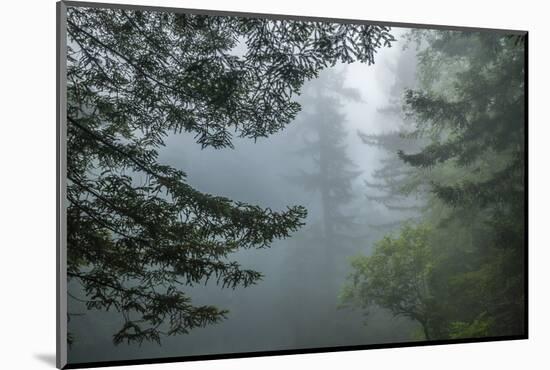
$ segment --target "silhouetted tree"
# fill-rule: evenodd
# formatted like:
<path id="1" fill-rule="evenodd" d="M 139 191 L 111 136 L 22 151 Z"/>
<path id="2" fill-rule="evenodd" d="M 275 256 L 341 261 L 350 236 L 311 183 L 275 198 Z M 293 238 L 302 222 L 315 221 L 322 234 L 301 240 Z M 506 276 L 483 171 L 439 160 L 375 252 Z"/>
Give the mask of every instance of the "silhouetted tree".
<path id="1" fill-rule="evenodd" d="M 378 229 L 391 229 L 405 220 L 415 219 L 424 206 L 423 194 L 419 186 L 423 179 L 419 173 L 414 168 L 403 161 L 398 155 L 398 151 L 411 150 L 419 150 L 420 142 L 408 136 L 404 129 L 380 134 L 367 134 L 359 131 L 360 139 L 367 145 L 382 150 L 386 156 L 380 160 L 381 166 L 371 172 L 371 180 L 364 181 L 368 191 L 366 196 L 368 200 L 382 204 L 386 210 L 390 211 L 389 221 L 380 220 L 371 226 Z"/>
<path id="2" fill-rule="evenodd" d="M 355 194 L 352 183 L 361 173 L 347 154 L 347 143 L 346 116 L 343 110 L 345 101 L 361 101 L 358 90 L 344 87 L 345 71 L 326 70 L 304 90 L 302 102 L 306 108 L 300 114 L 291 135 L 297 137 L 300 142 L 293 154 L 303 161 L 305 167 L 295 174 L 287 177 L 289 181 L 303 188 L 307 192 L 313 194 L 319 207 L 317 219 L 312 218 L 294 239 L 296 247 L 289 251 L 289 270 L 286 277 L 291 288 L 284 292 L 286 297 L 306 297 L 288 313 L 295 329 L 296 345 L 336 345 L 330 340 L 340 336 L 332 334 L 338 331 L 344 334 L 351 341 L 357 333 L 353 333 L 351 326 L 356 327 L 352 320 L 341 320 L 346 314 L 337 310 L 339 283 L 346 277 L 342 267 L 346 265 L 346 256 L 353 254 L 359 245 L 363 230 L 359 226 L 352 207 Z"/>
<path id="3" fill-rule="evenodd" d="M 405 89 L 413 88 L 417 85 L 416 50 L 408 45 L 399 56 L 396 63 L 390 69 L 395 75 L 395 81 L 391 86 L 388 101 L 385 105 L 377 109 L 377 113 L 382 116 L 388 127 L 383 133 L 375 134 L 359 131 L 358 135 L 365 144 L 383 152 L 384 157 L 380 159 L 380 166 L 372 171 L 370 180 L 364 181 L 367 188 L 367 199 L 383 205 L 389 215 L 379 220 L 371 226 L 374 230 L 386 232 L 398 227 L 403 221 L 416 219 L 426 202 L 418 183 L 423 181 L 424 177 L 411 166 L 405 163 L 398 155 L 399 150 L 408 152 L 419 150 L 422 146 L 423 140 L 410 134 L 414 131 L 414 123 L 407 120 L 403 109 Z"/>
<path id="4" fill-rule="evenodd" d="M 229 260 L 229 255 L 239 249 L 268 247 L 276 239 L 287 237 L 302 225 L 306 212 L 303 207 L 291 207 L 282 213 L 199 192 L 188 185 L 184 172 L 157 162 L 157 150 L 170 133 L 190 132 L 203 147 L 232 147 L 232 134 L 253 139 L 267 136 L 280 130 L 294 118 L 300 107 L 293 99 L 305 80 L 315 78 L 320 70 L 339 61 L 373 63 L 376 49 L 390 44 L 393 39 L 387 27 L 316 22 L 183 14 L 155 11 L 70 7 L 68 11 L 67 119 L 68 279 L 82 285 L 84 296 L 73 298 L 84 301 L 88 309 L 115 310 L 123 315 L 124 325 L 114 336 L 114 343 L 150 340 L 159 342 L 162 334 L 175 335 L 225 318 L 226 311 L 213 306 L 195 306 L 182 287 L 205 283 L 211 279 L 226 287 L 254 284 L 261 276 L 259 272 L 248 270 Z"/>
<path id="5" fill-rule="evenodd" d="M 334 257 L 342 252 L 350 236 L 349 231 L 354 227 L 353 218 L 345 208 L 354 199 L 353 182 L 361 173 L 355 164 L 348 156 L 346 140 L 347 134 L 345 126 L 346 116 L 342 111 L 343 100 L 360 101 L 360 96 L 357 90 L 344 87 L 344 76 L 342 72 L 326 71 L 320 78 L 310 85 L 304 96 L 304 100 L 307 104 L 309 109 L 303 112 L 298 123 L 302 132 L 304 142 L 303 146 L 296 153 L 313 161 L 313 170 L 303 170 L 298 174 L 288 178 L 292 181 L 304 187 L 306 191 L 319 193 L 321 209 L 321 233 L 317 233 L 319 243 L 315 251 L 325 259 L 323 270 L 326 276 L 331 277 L 330 271 L 334 268 Z"/>

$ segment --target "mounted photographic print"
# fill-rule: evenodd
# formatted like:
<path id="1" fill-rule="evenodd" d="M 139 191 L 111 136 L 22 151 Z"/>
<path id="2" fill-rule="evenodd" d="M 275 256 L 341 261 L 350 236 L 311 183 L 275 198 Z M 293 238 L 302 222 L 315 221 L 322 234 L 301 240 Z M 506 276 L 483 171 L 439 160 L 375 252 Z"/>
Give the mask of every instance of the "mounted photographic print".
<path id="1" fill-rule="evenodd" d="M 69 368 L 471 342 L 527 338 L 527 162 L 527 32 L 274 15 L 70 2 L 59 2 L 58 15 L 58 368 Z"/>

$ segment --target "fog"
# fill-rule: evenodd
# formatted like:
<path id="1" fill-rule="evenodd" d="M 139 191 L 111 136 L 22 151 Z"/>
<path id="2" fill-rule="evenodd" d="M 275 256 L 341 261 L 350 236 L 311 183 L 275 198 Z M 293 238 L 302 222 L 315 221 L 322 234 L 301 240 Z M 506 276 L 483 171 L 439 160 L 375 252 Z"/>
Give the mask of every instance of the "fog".
<path id="1" fill-rule="evenodd" d="M 189 334 L 163 337 L 161 346 L 155 343 L 113 345 L 112 335 L 122 323 L 122 318 L 116 312 L 88 311 L 76 301 L 71 300 L 71 312 L 86 314 L 71 317 L 69 328 L 77 339 L 69 351 L 69 362 L 81 362 L 245 352 L 387 343 L 415 340 L 410 335 L 419 325 L 403 318 L 396 318 L 382 309 L 371 310 L 368 323 L 360 311 L 342 306 L 338 296 L 349 272 L 349 257 L 359 254 L 368 254 L 374 242 L 389 230 L 373 227 L 378 224 L 390 224 L 412 215 L 393 211 L 366 196 L 376 196 L 376 191 L 366 186 L 365 181 L 374 181 L 373 172 L 382 166 L 381 161 L 391 155 L 379 147 L 365 144 L 357 133 L 370 135 L 393 132 L 405 124 L 399 112 L 400 94 L 406 88 L 415 87 L 415 47 L 405 48 L 403 36 L 408 29 L 393 28 L 392 33 L 398 40 L 389 48 L 379 48 L 374 65 L 356 63 L 336 66 L 321 72 L 319 80 L 308 81 L 297 98 L 303 109 L 293 122 L 280 132 L 257 140 L 233 137 L 234 148 L 213 149 L 201 147 L 190 133 L 171 134 L 160 151 L 159 162 L 183 170 L 187 175 L 187 182 L 199 191 L 226 197 L 230 199 L 281 211 L 292 205 L 303 205 L 308 209 L 307 224 L 287 239 L 275 241 L 270 248 L 240 251 L 231 257 L 243 266 L 263 273 L 263 279 L 253 286 L 222 289 L 214 283 L 181 288 L 192 297 L 194 305 L 211 304 L 229 310 L 227 318 L 220 323 L 192 330 Z M 317 185 L 308 185 L 308 178 L 319 172 L 318 142 L 322 136 L 322 129 L 338 129 L 342 141 L 326 144 L 337 152 L 338 158 L 323 158 L 327 162 L 336 164 L 336 169 L 329 166 L 327 171 L 347 171 L 341 192 L 327 190 L 329 199 L 324 199 Z M 318 113 L 323 109 L 339 118 L 336 122 L 321 127 Z M 69 291 L 76 296 L 81 294 L 72 282 Z M 326 88 L 325 80 L 340 87 L 336 89 Z M 338 104 L 328 106 L 318 99 L 327 99 Z"/>

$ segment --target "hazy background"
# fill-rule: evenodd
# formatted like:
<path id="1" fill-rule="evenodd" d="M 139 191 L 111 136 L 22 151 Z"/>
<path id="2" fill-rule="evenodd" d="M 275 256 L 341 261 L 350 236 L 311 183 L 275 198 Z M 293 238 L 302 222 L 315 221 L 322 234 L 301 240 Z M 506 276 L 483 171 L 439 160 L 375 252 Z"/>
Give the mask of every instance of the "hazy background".
<path id="1" fill-rule="evenodd" d="M 232 257 L 244 266 L 263 273 L 265 278 L 256 285 L 247 288 L 223 289 L 213 284 L 183 289 L 190 294 L 195 305 L 212 304 L 230 311 L 227 319 L 221 323 L 194 330 L 188 335 L 162 338 L 162 347 L 155 343 L 112 345 L 112 335 L 121 325 L 121 317 L 116 313 L 89 311 L 71 299 L 71 311 L 86 314 L 70 318 L 69 327 L 76 340 L 69 352 L 69 362 L 80 362 L 242 352 L 410 341 L 417 325 L 404 319 L 397 319 L 382 311 L 372 312 L 367 326 L 360 312 L 338 307 L 338 295 L 349 271 L 349 257 L 361 253 L 368 254 L 373 242 L 387 232 L 370 226 L 378 223 L 401 219 L 380 204 L 367 199 L 366 194 L 373 191 L 364 185 L 388 154 L 376 147 L 365 145 L 356 133 L 378 134 L 395 130 L 403 123 L 398 115 L 389 113 L 387 107 L 395 107 L 403 88 L 414 86 L 416 59 L 415 48 L 404 49 L 402 36 L 409 30 L 396 28 L 391 31 L 398 39 L 391 48 L 379 49 L 373 66 L 356 63 L 321 72 L 321 78 L 330 75 L 342 80 L 342 87 L 356 89 L 361 100 L 335 97 L 341 106 L 334 108 L 343 117 L 338 124 L 344 136 L 340 144 L 357 174 L 350 182 L 352 196 L 339 210 L 352 218 L 350 234 L 355 237 L 333 248 L 330 272 L 323 268 L 323 206 L 319 192 L 300 185 L 296 178 L 300 173 L 315 172 L 317 164 L 314 155 L 297 154 L 317 136 L 315 123 L 310 119 L 320 107 L 315 97 L 319 94 L 332 94 L 315 81 L 308 81 L 299 100 L 302 104 L 302 112 L 285 130 L 257 141 L 233 138 L 234 149 L 201 149 L 190 134 L 173 135 L 167 138 L 165 147 L 160 150 L 159 161 L 187 172 L 188 183 L 200 191 L 277 210 L 284 210 L 287 205 L 304 205 L 308 210 L 306 225 L 289 239 L 276 241 L 269 249 L 241 251 Z M 78 295 L 78 288 L 73 283 L 68 290 Z"/>

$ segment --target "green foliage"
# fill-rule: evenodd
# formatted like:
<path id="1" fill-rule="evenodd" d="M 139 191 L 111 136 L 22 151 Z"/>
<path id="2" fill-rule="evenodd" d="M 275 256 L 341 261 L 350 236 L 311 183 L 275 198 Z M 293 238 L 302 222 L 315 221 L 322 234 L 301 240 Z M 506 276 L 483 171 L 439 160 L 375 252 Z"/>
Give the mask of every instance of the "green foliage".
<path id="1" fill-rule="evenodd" d="M 203 147 L 232 147 L 232 134 L 256 140 L 280 130 L 295 117 L 300 107 L 293 99 L 305 80 L 316 77 L 321 69 L 339 62 L 359 61 L 372 64 L 376 48 L 389 45 L 393 39 L 386 27 L 228 17 L 219 17 L 146 11 L 68 7 L 67 118 L 68 279 L 81 285 L 85 297 L 72 297 L 78 301 L 84 301 L 88 309 L 113 310 L 120 313 L 125 323 L 114 336 L 114 343 L 160 341 L 162 335 L 181 334 L 223 319 L 228 311 L 209 305 L 195 306 L 184 288 L 213 281 L 223 287 L 249 286 L 261 278 L 260 272 L 244 269 L 229 257 L 239 249 L 269 247 L 274 240 L 287 237 L 303 225 L 306 210 L 298 205 L 279 212 L 200 192 L 188 185 L 185 172 L 158 163 L 158 149 L 170 133 L 190 132 Z"/>
<path id="2" fill-rule="evenodd" d="M 432 322 L 434 317 L 433 313 L 438 310 L 438 303 L 433 295 L 430 284 L 433 277 L 433 257 L 430 243 L 431 229 L 426 225 L 419 225 L 405 224 L 396 237 L 388 236 L 377 242 L 371 255 L 367 256 L 362 255 L 354 257 L 351 261 L 353 272 L 350 278 L 351 283 L 344 288 L 341 299 L 345 302 L 357 305 L 366 310 L 373 306 L 378 306 L 388 309 L 396 316 L 404 316 L 417 321 L 422 325 L 424 333 L 426 339 L 433 339 L 435 326 Z"/>
<path id="3" fill-rule="evenodd" d="M 490 329 L 494 324 L 490 318 L 486 318 L 486 313 L 482 313 L 479 318 L 472 320 L 474 321 L 469 323 L 463 322 L 454 322 L 450 324 L 451 329 L 450 338 L 454 339 L 467 338 L 479 338 L 486 337 L 490 335 Z"/>
<path id="4" fill-rule="evenodd" d="M 364 307 L 379 305 L 399 315 L 407 315 L 422 324 L 427 338 L 436 339 L 520 335 L 525 331 L 524 315 L 525 187 L 525 134 L 524 37 L 478 32 L 425 31 L 412 33 L 419 43 L 419 89 L 405 91 L 405 109 L 409 119 L 417 124 L 412 136 L 425 140 L 427 144 L 416 151 L 402 147 L 397 150 L 397 157 L 412 169 L 403 181 L 414 184 L 420 175 L 425 179 L 407 191 L 428 192 L 427 206 L 422 215 L 424 222 L 432 225 L 429 238 L 424 241 L 425 255 L 416 244 L 417 236 L 405 227 L 398 238 L 387 237 L 380 242 L 372 257 L 359 257 L 352 263 L 354 283 L 347 289 L 345 297 Z M 425 290 L 417 292 L 408 285 L 420 279 L 426 284 Z"/>
<path id="5" fill-rule="evenodd" d="M 452 280 L 462 282 L 460 291 L 464 298 L 455 314 L 469 317 L 467 325 L 474 325 L 482 314 L 486 317 L 484 322 L 490 335 L 521 334 L 524 330 L 523 321 L 524 236 L 525 154 L 524 57 L 523 36 L 514 37 L 485 33 L 459 33 L 454 35 L 435 33 L 431 46 L 425 51 L 444 65 L 459 56 L 466 67 L 454 74 L 451 92 L 427 87 L 422 91 L 407 91 L 407 103 L 420 131 L 430 133 L 433 142 L 416 154 L 399 153 L 402 159 L 417 168 L 431 168 L 431 190 L 435 199 L 449 209 L 440 232 L 460 232 L 471 234 L 469 255 L 459 256 L 468 259 L 469 265 L 458 271 Z M 445 222 L 459 218 L 464 221 L 454 223 L 455 228 L 445 227 Z M 453 171 L 455 176 L 442 176 Z M 474 289 L 485 294 L 475 294 Z"/>

